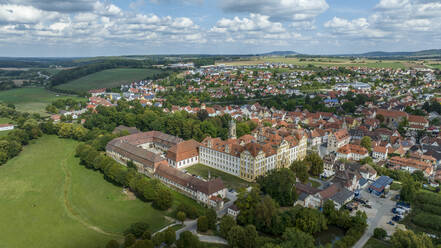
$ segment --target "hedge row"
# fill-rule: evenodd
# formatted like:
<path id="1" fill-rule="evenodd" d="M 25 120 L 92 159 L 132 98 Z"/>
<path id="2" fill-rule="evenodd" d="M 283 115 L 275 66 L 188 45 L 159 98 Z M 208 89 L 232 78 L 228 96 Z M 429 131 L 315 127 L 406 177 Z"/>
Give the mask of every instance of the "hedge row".
<path id="1" fill-rule="evenodd" d="M 173 202 L 173 198 L 169 189 L 158 180 L 154 179 L 154 180 L 149 179 L 132 168 L 128 168 L 118 163 L 111 158 L 95 150 L 92 146 L 82 143 L 76 147 L 76 155 L 81 159 L 81 163 L 85 165 L 88 168 L 99 170 L 102 172 L 107 180 L 118 185 L 129 187 L 137 196 L 146 201 L 151 201 L 153 207 L 161 210 L 165 210 L 171 207 Z"/>

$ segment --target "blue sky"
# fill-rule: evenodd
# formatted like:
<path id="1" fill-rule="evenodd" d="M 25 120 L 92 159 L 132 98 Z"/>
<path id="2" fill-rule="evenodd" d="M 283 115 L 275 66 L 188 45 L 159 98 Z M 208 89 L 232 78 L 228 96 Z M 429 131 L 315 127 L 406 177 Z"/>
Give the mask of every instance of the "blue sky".
<path id="1" fill-rule="evenodd" d="M 242 54 L 267 52 L 277 50 L 290 50 L 310 54 L 329 54 L 358 53 L 381 50 L 390 51 L 413 51 L 426 49 L 441 48 L 441 1 L 437 0 L 232 0 L 74 0 L 67 1 L 53 0 L 0 0 L 0 56 L 46 56 L 51 57 L 144 54 L 187 54 L 191 53 L 218 54 Z"/>

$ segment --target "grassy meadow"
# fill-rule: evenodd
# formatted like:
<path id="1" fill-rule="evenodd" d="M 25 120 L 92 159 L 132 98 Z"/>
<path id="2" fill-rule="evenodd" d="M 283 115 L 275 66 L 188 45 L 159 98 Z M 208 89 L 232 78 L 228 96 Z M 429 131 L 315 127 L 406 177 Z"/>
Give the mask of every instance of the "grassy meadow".
<path id="1" fill-rule="evenodd" d="M 117 87 L 121 85 L 144 79 L 154 74 L 162 72 L 158 69 L 125 68 L 119 68 L 117 69 L 111 69 L 105 70 L 91 74 L 69 82 L 65 84 L 58 85 L 56 88 L 67 90 L 71 90 L 77 92 L 83 92 L 87 91 L 91 89 L 104 88 L 112 88 Z"/>
<path id="2" fill-rule="evenodd" d="M 11 103 L 15 105 L 17 110 L 20 111 L 32 113 L 38 113 L 42 115 L 46 115 L 45 107 L 50 103 L 58 99 L 68 98 L 72 98 L 77 100 L 84 99 L 85 102 L 87 98 L 82 98 L 75 96 L 64 95 L 55 93 L 47 90 L 43 88 L 19 88 L 17 89 L 8 90 L 4 91 L 0 91 L 0 101 L 8 104 Z"/>
<path id="3" fill-rule="evenodd" d="M 12 247 L 16 248 L 39 247 L 52 248 L 103 247 L 111 239 L 121 240 L 121 233 L 133 223 L 141 221 L 148 222 L 152 231 L 156 231 L 169 223 L 164 217 L 166 213 L 152 208 L 150 203 L 146 203 L 134 198 L 130 198 L 122 192 L 122 188 L 114 185 L 106 181 L 101 173 L 91 170 L 79 165 L 79 159 L 74 157 L 74 152 L 77 142 L 52 136 L 45 136 L 25 147 L 21 154 L 0 167 L 0 241 L 0 247 Z"/>

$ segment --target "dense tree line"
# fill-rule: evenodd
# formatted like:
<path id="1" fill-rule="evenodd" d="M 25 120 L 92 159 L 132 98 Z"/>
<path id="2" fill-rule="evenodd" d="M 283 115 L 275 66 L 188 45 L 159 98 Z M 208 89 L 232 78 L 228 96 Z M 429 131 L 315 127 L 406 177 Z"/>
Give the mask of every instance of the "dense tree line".
<path id="1" fill-rule="evenodd" d="M 130 188 L 139 198 L 153 203 L 152 206 L 158 209 L 164 210 L 170 208 L 173 202 L 173 197 L 169 189 L 158 180 L 156 179 L 150 179 L 139 173 L 133 168 L 129 168 L 118 163 L 111 158 L 106 156 L 87 144 L 81 143 L 76 147 L 76 156 L 78 156 L 83 164 L 88 168 L 101 171 L 107 180 L 117 185 Z"/>
<path id="2" fill-rule="evenodd" d="M 344 209 L 336 210 L 333 202 L 329 200 L 325 202 L 323 208 L 323 212 L 327 219 L 329 224 L 335 225 L 345 230 L 346 232 L 344 237 L 335 243 L 335 247 L 342 248 L 349 248 L 353 246 L 361 237 L 365 231 L 367 227 L 367 217 L 365 212 L 359 211 L 352 217 L 348 211 Z"/>
<path id="3" fill-rule="evenodd" d="M 297 199 L 296 188 L 295 189 L 296 178 L 294 173 L 290 169 L 282 168 L 282 169 L 270 171 L 267 175 L 258 177 L 256 181 L 260 185 L 261 189 L 265 194 L 269 194 L 280 206 L 292 206 Z"/>
<path id="4" fill-rule="evenodd" d="M 13 89 L 19 87 L 11 80 L 3 80 L 5 81 L 0 81 L 0 90 L 6 90 Z"/>
<path id="5" fill-rule="evenodd" d="M 282 109 L 288 111 L 293 111 L 297 109 L 297 108 L 301 109 L 305 109 L 311 112 L 336 112 L 336 109 L 327 107 L 325 105 L 322 98 L 318 96 L 311 98 L 308 96 L 293 96 L 289 97 L 285 96 L 275 96 L 269 99 L 260 101 L 258 102 L 264 106 L 273 107 L 277 109 Z"/>
<path id="6" fill-rule="evenodd" d="M 0 104 L 0 117 L 11 118 L 15 121 L 16 124 L 14 130 L 10 131 L 7 135 L 0 138 L 0 165 L 4 164 L 10 159 L 18 155 L 22 151 L 22 147 L 28 144 L 30 140 L 39 138 L 42 134 L 42 132 L 37 121 L 38 116 L 32 116 L 27 113 L 21 113 L 15 110 L 13 105 L 9 105 Z M 33 117 L 37 118 L 36 120 Z"/>
<path id="7" fill-rule="evenodd" d="M 59 112 L 59 110 L 79 110 L 85 108 L 87 104 L 86 103 L 85 101 L 78 101 L 71 98 L 66 98 L 68 99 L 59 99 L 54 101 L 50 104 L 45 107 L 46 111 L 50 113 L 54 113 L 54 114 Z"/>
<path id="8" fill-rule="evenodd" d="M 87 119 L 83 126 L 90 129 L 97 128 L 104 130 L 111 131 L 118 125 L 134 126 L 143 131 L 148 131 L 155 130 L 180 137 L 184 139 L 194 139 L 201 142 L 206 136 L 217 137 L 224 139 L 228 139 L 228 133 L 229 123 L 232 118 L 228 115 L 218 116 L 209 118 L 194 114 L 190 114 L 184 111 L 173 113 L 166 113 L 157 108 L 145 108 L 136 101 L 129 102 L 119 101 L 117 107 L 105 107 L 97 106 L 97 113 L 87 113 L 82 116 Z M 237 123 L 237 134 L 241 135 L 249 133 L 256 127 L 255 123 L 248 121 L 243 123 Z"/>

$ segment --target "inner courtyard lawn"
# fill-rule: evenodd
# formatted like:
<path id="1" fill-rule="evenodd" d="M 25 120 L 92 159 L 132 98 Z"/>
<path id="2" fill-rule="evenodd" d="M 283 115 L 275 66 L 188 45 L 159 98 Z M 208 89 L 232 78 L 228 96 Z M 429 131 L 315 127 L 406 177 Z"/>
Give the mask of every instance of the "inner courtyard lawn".
<path id="1" fill-rule="evenodd" d="M 248 182 L 240 178 L 215 169 L 209 167 L 202 164 L 196 164 L 187 168 L 186 169 L 188 173 L 203 177 L 203 178 L 207 179 L 209 174 L 212 178 L 216 177 L 220 177 L 223 181 L 226 186 L 230 189 L 231 188 L 237 190 L 244 187 L 246 188 L 250 186 L 251 183 Z"/>
<path id="2" fill-rule="evenodd" d="M 149 223 L 151 231 L 156 231 L 169 223 L 164 217 L 165 212 L 154 210 L 150 204 L 129 197 L 122 192 L 122 188 L 114 185 L 106 181 L 101 173 L 91 170 L 79 165 L 79 159 L 74 157 L 74 153 L 77 142 L 52 136 L 45 136 L 25 147 L 21 154 L 0 167 L 0 221 L 0 247 L 26 248 L 31 247 L 63 248 L 92 247 L 104 247 L 108 240 L 113 239 L 121 240 L 123 231 L 133 223 L 141 221 Z"/>

